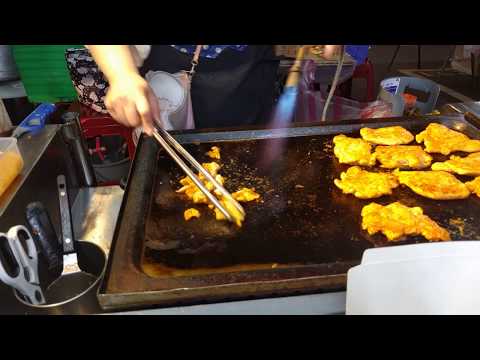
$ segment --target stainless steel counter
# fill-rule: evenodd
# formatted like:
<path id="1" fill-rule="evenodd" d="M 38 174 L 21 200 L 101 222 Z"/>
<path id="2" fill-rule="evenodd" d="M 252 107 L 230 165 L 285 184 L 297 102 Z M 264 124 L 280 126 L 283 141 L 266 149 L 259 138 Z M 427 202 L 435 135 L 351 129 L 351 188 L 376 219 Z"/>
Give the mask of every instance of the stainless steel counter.
<path id="1" fill-rule="evenodd" d="M 20 138 L 17 144 L 24 160 L 24 166 L 21 173 L 6 191 L 0 198 L 0 216 L 2 216 L 5 210 L 30 174 L 32 170 L 59 129 L 59 125 L 47 125 L 42 132 L 34 136 L 26 135 Z"/>
<path id="2" fill-rule="evenodd" d="M 15 80 L 17 81 L 8 81 L 0 83 L 0 99 L 8 99 L 19 98 L 27 96 L 23 83 L 19 80 Z"/>
<path id="3" fill-rule="evenodd" d="M 341 315 L 345 314 L 346 298 L 346 292 L 336 292 L 334 293 L 318 294 L 253 300 L 189 306 L 126 312 L 118 312 L 117 315 Z"/>

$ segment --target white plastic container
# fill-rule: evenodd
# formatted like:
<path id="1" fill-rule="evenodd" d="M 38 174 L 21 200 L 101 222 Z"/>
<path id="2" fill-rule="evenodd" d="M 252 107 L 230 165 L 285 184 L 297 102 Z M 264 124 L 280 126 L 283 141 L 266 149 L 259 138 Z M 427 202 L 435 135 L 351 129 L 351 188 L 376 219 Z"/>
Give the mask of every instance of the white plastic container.
<path id="1" fill-rule="evenodd" d="M 361 264 L 350 269 L 347 275 L 347 290 L 346 315 L 426 315 L 439 314 L 443 315 L 480 314 L 480 284 L 477 280 L 480 276 L 480 241 L 453 241 L 452 242 L 430 243 L 396 246 L 366 250 L 363 256 Z"/>
<path id="2" fill-rule="evenodd" d="M 15 179 L 21 172 L 23 168 L 24 164 L 23 158 L 18 148 L 17 142 L 17 138 L 0 138 L 0 197 Z"/>

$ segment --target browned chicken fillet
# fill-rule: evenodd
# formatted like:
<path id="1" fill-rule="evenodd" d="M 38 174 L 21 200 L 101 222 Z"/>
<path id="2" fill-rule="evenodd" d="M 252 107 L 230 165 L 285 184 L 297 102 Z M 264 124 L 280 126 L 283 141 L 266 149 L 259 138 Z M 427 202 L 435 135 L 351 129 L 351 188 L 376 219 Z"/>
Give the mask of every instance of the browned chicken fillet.
<path id="1" fill-rule="evenodd" d="M 424 143 L 426 151 L 430 153 L 440 153 L 444 155 L 448 155 L 453 152 L 459 151 L 466 152 L 480 152 L 480 140 L 472 140 L 467 136 L 457 131 L 452 130 L 442 124 L 434 123 L 430 123 L 424 131 L 416 135 L 416 141 L 419 143 Z"/>
<path id="2" fill-rule="evenodd" d="M 391 146 L 376 146 L 375 153 L 376 159 L 381 163 L 381 167 L 392 169 L 398 168 L 403 169 L 422 169 L 430 166 L 432 159 L 430 155 L 423 150 L 421 146 L 409 145 L 395 145 Z"/>
<path id="3" fill-rule="evenodd" d="M 465 184 L 469 190 L 473 193 L 475 193 L 479 198 L 480 196 L 480 176 L 478 177 L 477 177 L 473 180 L 465 183 Z"/>
<path id="4" fill-rule="evenodd" d="M 335 156 L 338 158 L 340 163 L 352 165 L 372 166 L 376 163 L 375 156 L 372 152 L 372 146 L 367 142 L 362 139 L 355 138 L 351 138 L 342 134 L 334 137 L 332 142 L 335 144 L 334 151 Z"/>
<path id="5" fill-rule="evenodd" d="M 398 178 L 399 183 L 409 187 L 413 191 L 418 194 L 425 197 L 436 200 L 445 200 L 462 199 L 467 198 L 470 194 L 470 192 L 466 185 L 461 182 L 453 175 L 447 172 L 441 171 L 399 171 L 398 169 L 393 172 Z"/>
<path id="6" fill-rule="evenodd" d="M 448 161 L 442 162 L 437 162 L 431 165 L 432 170 L 440 170 L 458 174 L 461 175 L 480 176 L 480 152 L 478 153 L 474 153 L 462 158 L 458 156 L 452 155 Z"/>
<path id="7" fill-rule="evenodd" d="M 360 134 L 363 139 L 371 143 L 381 145 L 397 145 L 408 144 L 414 140 L 414 135 L 404 128 L 400 126 L 392 126 L 388 127 L 380 128 L 376 129 L 368 128 L 363 128 L 360 130 Z"/>
<path id="8" fill-rule="evenodd" d="M 362 229 L 367 230 L 370 235 L 380 232 L 384 234 L 389 241 L 399 241 L 404 239 L 409 236 L 421 235 L 430 241 L 446 241 L 450 240 L 450 236 L 447 230 L 441 227 L 435 222 L 427 216 L 423 214 L 423 210 L 419 207 L 408 207 L 398 202 L 384 206 L 374 203 L 364 206 L 361 213 L 362 217 Z"/>
<path id="9" fill-rule="evenodd" d="M 334 180 L 335 185 L 347 194 L 353 194 L 355 197 L 363 199 L 369 199 L 391 194 L 393 189 L 399 186 L 399 183 L 394 175 L 387 173 L 376 173 L 363 170 L 359 166 L 354 166 L 349 168 L 346 172 L 341 173 L 340 178 Z"/>

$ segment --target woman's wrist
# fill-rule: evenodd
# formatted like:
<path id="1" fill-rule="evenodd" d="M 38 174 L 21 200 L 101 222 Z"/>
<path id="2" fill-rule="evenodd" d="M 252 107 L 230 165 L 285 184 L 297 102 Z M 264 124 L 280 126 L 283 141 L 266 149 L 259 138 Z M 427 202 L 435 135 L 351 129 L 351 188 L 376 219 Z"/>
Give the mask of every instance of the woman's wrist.
<path id="1" fill-rule="evenodd" d="M 108 80 L 109 84 L 112 85 L 119 83 L 124 83 L 133 80 L 137 80 L 140 76 L 139 72 L 135 69 L 136 70 L 128 70 L 117 73 L 110 74 L 107 80 Z"/>

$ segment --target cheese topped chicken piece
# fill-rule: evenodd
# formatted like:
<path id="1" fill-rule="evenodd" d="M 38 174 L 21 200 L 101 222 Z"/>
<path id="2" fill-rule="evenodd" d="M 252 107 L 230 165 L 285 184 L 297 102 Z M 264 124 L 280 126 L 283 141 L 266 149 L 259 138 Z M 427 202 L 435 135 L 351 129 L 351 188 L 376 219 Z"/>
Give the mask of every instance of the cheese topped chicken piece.
<path id="1" fill-rule="evenodd" d="M 366 166 L 372 166 L 376 163 L 375 156 L 372 152 L 372 145 L 362 139 L 355 138 L 351 138 L 342 134 L 334 137 L 332 142 L 335 144 L 334 151 L 335 156 L 339 159 L 339 162 L 344 164 Z"/>
<path id="2" fill-rule="evenodd" d="M 381 167 L 390 169 L 394 169 L 398 168 L 403 169 L 422 169 L 430 166 L 432 159 L 430 155 L 423 150 L 421 146 L 409 145 L 394 145 L 392 146 L 377 146 L 375 150 L 376 159 L 381 163 Z"/>
<path id="3" fill-rule="evenodd" d="M 333 183 L 346 194 L 352 194 L 356 197 L 362 199 L 369 199 L 392 194 L 392 190 L 400 185 L 399 184 L 395 176 L 389 173 L 379 173 L 366 171 L 357 166 L 354 166 L 349 168 L 346 172 L 341 173 L 340 178 L 342 179 L 335 179 Z"/>
<path id="4" fill-rule="evenodd" d="M 480 176 L 480 152 L 474 153 L 462 158 L 458 156 L 452 155 L 448 161 L 442 162 L 437 162 L 431 165 L 432 170 L 440 170 L 461 175 Z"/>
<path id="5" fill-rule="evenodd" d="M 462 199 L 467 198 L 470 194 L 470 192 L 466 185 L 460 181 L 453 175 L 447 172 L 441 171 L 403 171 L 395 170 L 394 173 L 397 177 L 399 182 L 409 187 L 413 191 L 418 194 L 425 197 L 436 200 L 445 200 Z"/>
<path id="6" fill-rule="evenodd" d="M 460 132 L 450 129 L 442 124 L 434 123 L 429 124 L 425 130 L 416 135 L 416 141 L 419 143 L 424 143 L 426 151 L 430 153 L 440 153 L 444 155 L 449 155 L 450 153 L 459 151 L 464 152 L 480 152 L 480 140 L 473 140 L 464 134 Z"/>
<path id="7" fill-rule="evenodd" d="M 400 126 L 390 126 L 376 129 L 368 128 L 363 128 L 360 130 L 360 134 L 363 139 L 371 143 L 379 145 L 402 145 L 411 143 L 414 139 L 414 135 L 404 128 Z"/>
<path id="8" fill-rule="evenodd" d="M 386 236 L 389 241 L 399 241 L 404 239 L 408 236 L 421 235 L 430 241 L 446 241 L 450 240 L 450 236 L 447 230 L 441 227 L 434 221 L 426 215 L 423 214 L 423 210 L 419 207 L 408 207 L 398 202 L 385 206 L 375 203 L 371 203 L 363 207 L 361 214 L 362 218 L 362 228 L 367 231 L 371 235 L 381 232 Z"/>

